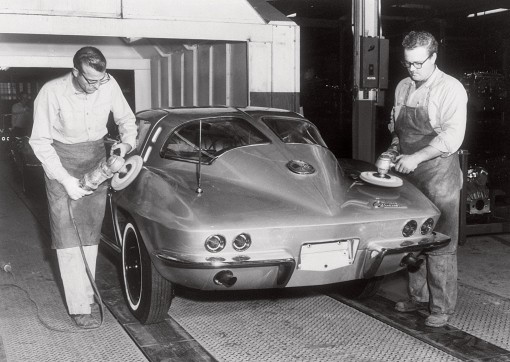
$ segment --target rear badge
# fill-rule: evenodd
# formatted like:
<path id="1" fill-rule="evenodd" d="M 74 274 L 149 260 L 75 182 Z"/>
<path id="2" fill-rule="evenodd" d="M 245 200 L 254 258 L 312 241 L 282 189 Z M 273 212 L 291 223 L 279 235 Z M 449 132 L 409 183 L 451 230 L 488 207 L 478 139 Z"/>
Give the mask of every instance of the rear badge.
<path id="1" fill-rule="evenodd" d="M 301 160 L 290 160 L 286 165 L 288 169 L 297 174 L 312 174 L 316 171 L 315 170 L 313 166 Z"/>

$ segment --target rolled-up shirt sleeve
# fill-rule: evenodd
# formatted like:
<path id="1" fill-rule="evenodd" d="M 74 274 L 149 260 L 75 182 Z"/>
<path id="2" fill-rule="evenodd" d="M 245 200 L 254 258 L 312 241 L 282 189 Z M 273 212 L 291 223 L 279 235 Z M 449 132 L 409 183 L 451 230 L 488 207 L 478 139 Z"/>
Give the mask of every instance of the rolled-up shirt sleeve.
<path id="1" fill-rule="evenodd" d="M 394 108 L 393 106 L 390 117 L 390 121 L 388 125 L 388 130 L 390 131 L 391 135 L 391 143 L 390 147 L 397 149 L 395 150 L 399 150 L 399 144 L 400 142 L 397 134 L 395 131 L 395 120 L 398 115 L 398 111 L 395 106 Z"/>
<path id="2" fill-rule="evenodd" d="M 114 121 L 117 125 L 119 130 L 119 134 L 122 142 L 130 144 L 133 151 L 136 147 L 137 128 L 135 116 L 125 98 L 118 84 L 115 84 L 112 91 L 112 105 L 111 109 L 113 114 Z"/>
<path id="3" fill-rule="evenodd" d="M 58 104 L 53 93 L 48 91 L 48 87 L 43 86 L 34 102 L 34 123 L 31 136 L 29 142 L 36 156 L 40 161 L 45 172 L 50 179 L 54 179 L 61 182 L 70 176 L 61 163 L 60 159 L 52 145 L 53 141 L 52 131 L 53 125 L 58 114 Z"/>
<path id="4" fill-rule="evenodd" d="M 455 82 L 450 87 L 446 87 L 441 90 L 440 94 L 435 98 L 439 104 L 435 105 L 437 123 L 435 129 L 438 135 L 432 139 L 429 145 L 435 148 L 444 154 L 444 156 L 448 156 L 457 151 L 460 147 L 463 141 L 466 129 L 467 111 L 467 94 L 463 86 L 460 82 Z"/>

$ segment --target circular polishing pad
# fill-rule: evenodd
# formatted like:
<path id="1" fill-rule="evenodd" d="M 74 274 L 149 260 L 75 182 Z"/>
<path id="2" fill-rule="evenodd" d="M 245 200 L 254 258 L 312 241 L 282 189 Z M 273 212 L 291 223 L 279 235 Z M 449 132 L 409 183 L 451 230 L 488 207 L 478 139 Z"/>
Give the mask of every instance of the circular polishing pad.
<path id="1" fill-rule="evenodd" d="M 112 179 L 111 184 L 114 190 L 120 191 L 128 186 L 133 182 L 140 172 L 142 168 L 143 164 L 143 160 L 139 155 L 134 155 L 125 161 L 123 168 L 119 172 L 114 175 Z"/>
<path id="2" fill-rule="evenodd" d="M 386 187 L 399 187 L 403 185 L 403 181 L 398 176 L 385 175 L 389 177 L 381 177 L 375 172 L 371 171 L 361 172 L 360 177 L 363 181 L 376 185 Z"/>

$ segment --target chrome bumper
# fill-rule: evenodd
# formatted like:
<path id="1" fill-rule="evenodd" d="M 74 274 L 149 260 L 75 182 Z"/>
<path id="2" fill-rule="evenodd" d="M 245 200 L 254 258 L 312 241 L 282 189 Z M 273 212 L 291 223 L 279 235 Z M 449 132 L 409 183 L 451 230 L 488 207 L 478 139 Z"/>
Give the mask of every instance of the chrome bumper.
<path id="1" fill-rule="evenodd" d="M 367 250 L 364 271 L 364 278 L 372 278 L 376 275 L 385 257 L 396 254 L 401 254 L 415 252 L 419 251 L 420 252 L 433 250 L 447 245 L 451 241 L 450 237 L 434 231 L 431 238 L 424 238 L 418 242 L 408 245 L 401 245 L 398 247 L 386 247 L 375 243 L 369 246 Z"/>
<path id="2" fill-rule="evenodd" d="M 235 256 L 228 260 L 226 258 L 213 256 L 204 258 L 206 260 L 197 260 L 188 255 L 171 252 L 167 250 L 153 251 L 153 255 L 164 264 L 169 267 L 179 269 L 194 269 L 202 270 L 207 269 L 211 270 L 249 268 L 278 267 L 276 286 L 283 287 L 287 284 L 295 268 L 296 264 L 295 260 L 291 256 L 287 257 L 282 257 L 282 252 L 268 253 L 261 253 L 257 255 L 257 260 L 250 257 L 241 255 Z"/>

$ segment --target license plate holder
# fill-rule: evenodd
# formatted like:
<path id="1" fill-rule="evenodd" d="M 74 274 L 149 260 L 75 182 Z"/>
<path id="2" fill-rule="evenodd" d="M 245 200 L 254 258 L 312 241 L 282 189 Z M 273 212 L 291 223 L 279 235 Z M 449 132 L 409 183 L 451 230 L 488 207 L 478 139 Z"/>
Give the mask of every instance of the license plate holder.
<path id="1" fill-rule="evenodd" d="M 300 262 L 297 268 L 301 270 L 320 271 L 328 271 L 351 265 L 354 261 L 355 254 L 359 240 L 355 239 L 350 239 L 346 240 L 340 240 L 331 242 L 315 243 L 307 243 L 302 245 L 300 255 Z"/>

